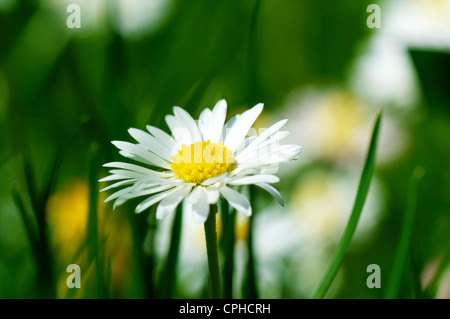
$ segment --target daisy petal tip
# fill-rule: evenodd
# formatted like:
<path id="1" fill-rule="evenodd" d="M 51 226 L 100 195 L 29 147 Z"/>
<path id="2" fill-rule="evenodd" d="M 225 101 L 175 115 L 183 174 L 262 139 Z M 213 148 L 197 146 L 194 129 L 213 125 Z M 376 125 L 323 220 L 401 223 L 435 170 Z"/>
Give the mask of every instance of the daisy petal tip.
<path id="1" fill-rule="evenodd" d="M 120 145 L 122 145 L 123 142 L 121 141 L 111 141 L 112 144 L 116 147 L 120 149 L 121 148 Z"/>
<path id="2" fill-rule="evenodd" d="M 260 112 L 262 111 L 264 107 L 264 103 L 260 103 L 256 104 L 253 108 L 259 111 Z"/>
<path id="3" fill-rule="evenodd" d="M 281 194 L 278 193 L 278 196 L 274 196 L 272 197 L 276 199 L 275 200 L 279 203 L 281 207 L 285 207 L 285 203 L 284 199 L 281 195 Z"/>
<path id="4" fill-rule="evenodd" d="M 166 209 L 162 208 L 161 204 L 160 206 L 159 204 L 156 210 L 156 218 L 157 220 L 161 220 L 165 218 L 164 217 L 170 212 Z"/>
<path id="5" fill-rule="evenodd" d="M 174 115 L 167 114 L 165 117 L 165 119 L 166 123 L 170 122 L 172 120 L 173 116 Z"/>
<path id="6" fill-rule="evenodd" d="M 130 127 L 127 131 L 128 131 L 128 132 L 132 137 L 138 130 L 138 129 Z"/>
<path id="7" fill-rule="evenodd" d="M 174 106 L 173 109 L 173 114 L 187 113 L 186 112 L 183 108 L 182 108 L 178 106 Z"/>
<path id="8" fill-rule="evenodd" d="M 204 224 L 206 221 L 207 219 L 208 218 L 197 213 L 194 213 L 194 218 L 196 222 L 196 223 L 200 224 Z"/>
<path id="9" fill-rule="evenodd" d="M 218 101 L 216 105 L 218 107 L 223 108 L 227 108 L 227 103 L 225 99 L 222 99 Z"/>

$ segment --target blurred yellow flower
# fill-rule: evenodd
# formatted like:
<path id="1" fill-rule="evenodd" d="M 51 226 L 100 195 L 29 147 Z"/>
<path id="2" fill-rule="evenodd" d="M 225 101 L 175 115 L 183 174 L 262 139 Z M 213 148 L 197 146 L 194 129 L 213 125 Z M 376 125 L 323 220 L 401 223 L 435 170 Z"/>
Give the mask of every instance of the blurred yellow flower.
<path id="1" fill-rule="evenodd" d="M 88 217 L 89 191 L 88 187 L 85 183 L 79 182 L 74 182 L 64 186 L 61 191 L 51 196 L 47 204 L 47 221 L 50 228 L 52 246 L 56 254 L 63 255 L 64 259 L 72 256 L 85 238 L 86 234 L 86 229 Z M 99 210 L 99 219 L 103 219 L 103 215 Z"/>
<path id="2" fill-rule="evenodd" d="M 68 183 L 58 192 L 51 196 L 47 204 L 47 212 L 46 216 L 49 227 L 52 248 L 55 256 L 62 270 L 69 264 L 76 263 L 82 267 L 82 282 L 92 282 L 91 275 L 96 275 L 92 270 L 92 264 L 87 263 L 87 247 L 82 247 L 86 239 L 89 208 L 89 189 L 86 183 L 78 181 Z M 131 266 L 131 236 L 128 224 L 123 222 L 124 217 L 119 215 L 105 214 L 102 205 L 98 205 L 98 228 L 101 253 L 104 257 L 105 264 L 108 257 L 111 256 L 112 285 L 115 295 L 121 295 L 122 286 L 126 281 L 127 273 Z M 67 290 L 66 283 L 67 273 L 63 272 L 58 283 L 58 295 L 66 296 Z M 100 196 L 98 203 L 104 201 L 104 196 Z"/>

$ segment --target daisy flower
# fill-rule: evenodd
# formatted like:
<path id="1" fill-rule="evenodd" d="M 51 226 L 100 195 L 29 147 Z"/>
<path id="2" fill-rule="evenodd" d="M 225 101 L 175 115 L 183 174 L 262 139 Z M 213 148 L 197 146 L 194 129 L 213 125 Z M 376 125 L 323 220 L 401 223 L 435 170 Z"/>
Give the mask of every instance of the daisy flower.
<path id="1" fill-rule="evenodd" d="M 197 122 L 186 111 L 179 107 L 173 107 L 173 115 L 167 115 L 165 119 L 171 131 L 171 135 L 153 126 L 146 126 L 148 132 L 133 128 L 129 128 L 129 133 L 138 143 L 118 141 L 111 142 L 120 150 L 121 155 L 142 165 L 123 162 L 106 163 L 105 167 L 113 168 L 110 175 L 100 180 L 100 182 L 116 181 L 101 191 L 122 187 L 104 201 L 115 200 L 113 208 L 133 198 L 146 197 L 135 209 L 136 214 L 142 212 L 151 206 L 157 204 L 156 215 L 158 220 L 173 212 L 183 200 L 183 211 L 193 214 L 197 222 L 204 223 L 209 215 L 210 205 L 216 204 L 222 196 L 235 209 L 246 216 L 250 216 L 252 212 L 249 200 L 233 188 L 233 186 L 254 184 L 264 189 L 283 205 L 283 200 L 280 194 L 271 184 L 278 182 L 279 178 L 274 175 L 279 163 L 295 160 L 302 151 L 302 147 L 297 145 L 280 145 L 280 140 L 289 134 L 285 131 L 279 131 L 288 120 L 281 120 L 254 137 L 246 135 L 263 109 L 263 104 L 259 104 L 241 114 L 236 115 L 225 122 L 227 107 L 226 100 L 219 100 L 212 110 L 208 108 L 202 111 Z"/>

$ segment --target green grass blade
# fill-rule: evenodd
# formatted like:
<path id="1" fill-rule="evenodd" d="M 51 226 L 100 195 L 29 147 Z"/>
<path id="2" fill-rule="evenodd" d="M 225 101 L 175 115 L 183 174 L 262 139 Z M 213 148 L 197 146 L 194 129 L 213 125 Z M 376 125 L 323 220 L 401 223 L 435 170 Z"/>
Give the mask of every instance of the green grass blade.
<path id="1" fill-rule="evenodd" d="M 73 132 L 69 136 L 66 142 L 58 148 L 52 164 L 49 171 L 47 172 L 40 191 L 37 195 L 38 208 L 44 208 L 36 211 L 37 216 L 41 219 L 45 219 L 45 206 L 55 186 L 59 172 L 60 168 L 61 168 L 65 153 L 71 144 L 83 127 L 87 124 L 87 120 L 83 118 Z"/>
<path id="2" fill-rule="evenodd" d="M 35 179 L 34 175 L 32 171 L 31 165 L 28 159 L 24 158 L 23 162 L 23 166 L 25 177 L 26 184 L 30 199 L 34 210 L 36 211 L 38 208 L 38 198 Z"/>
<path id="3" fill-rule="evenodd" d="M 56 181 L 62 161 L 64 152 L 65 152 L 65 148 L 59 149 L 51 166 L 50 170 L 47 174 L 41 192 L 39 193 L 38 202 L 40 207 L 44 207 L 50 196 L 56 183 Z M 38 217 L 45 219 L 45 210 L 37 210 Z"/>
<path id="4" fill-rule="evenodd" d="M 156 288 L 154 284 L 154 263 L 149 264 L 144 249 L 146 249 L 144 244 L 146 241 L 146 230 L 148 226 L 145 219 L 156 219 L 155 215 L 156 205 L 152 205 L 148 210 L 137 215 L 131 210 L 127 210 L 126 218 L 127 218 L 132 238 L 132 248 L 134 280 L 136 284 L 136 295 L 132 298 L 154 298 L 156 294 L 155 293 Z M 155 231 L 156 222 L 151 226 L 151 232 Z M 153 242 L 150 247 L 153 251 Z M 152 254 L 150 260 L 153 261 Z"/>
<path id="5" fill-rule="evenodd" d="M 335 253 L 324 275 L 312 296 L 312 298 L 317 299 L 323 298 L 331 285 L 342 263 L 345 254 L 355 231 L 368 193 L 375 167 L 376 151 L 382 114 L 380 111 L 375 122 L 368 152 L 358 189 L 352 212 L 343 235 L 339 243 Z"/>
<path id="6" fill-rule="evenodd" d="M 99 192 L 98 187 L 97 175 L 98 171 L 97 164 L 97 158 L 96 151 L 92 146 L 89 161 L 89 178 L 88 182 L 89 188 L 89 205 L 87 227 L 87 238 L 88 248 L 90 260 L 96 260 L 98 255 L 98 216 L 97 212 L 98 192 Z"/>
<path id="7" fill-rule="evenodd" d="M 22 216 L 27 233 L 29 234 L 35 257 L 38 271 L 37 285 L 42 295 L 46 298 L 51 298 L 55 297 L 55 281 L 53 275 L 53 258 L 49 243 L 47 223 L 45 216 L 48 197 L 43 200 L 36 187 L 34 176 L 30 163 L 25 158 L 23 165 L 24 172 L 29 196 L 36 223 L 35 229 L 32 224 L 32 220 L 26 211 L 22 197 L 17 190 L 13 192 L 13 196 L 20 213 Z"/>
<path id="8" fill-rule="evenodd" d="M 420 274 L 418 266 L 417 259 L 418 259 L 415 252 L 411 246 L 410 253 L 410 274 L 412 285 L 414 296 L 417 299 L 425 299 L 426 295 L 423 291 L 420 278 Z"/>
<path id="9" fill-rule="evenodd" d="M 232 299 L 233 283 L 234 263 L 235 231 L 236 211 L 235 209 L 229 210 L 229 203 L 225 200 L 221 202 L 222 224 L 222 233 L 220 243 L 221 248 L 224 256 L 223 277 L 223 299 Z"/>
<path id="10" fill-rule="evenodd" d="M 177 207 L 173 222 L 172 227 L 171 239 L 169 249 L 161 278 L 159 282 L 159 298 L 163 298 L 167 299 L 173 297 L 176 283 L 177 273 L 177 268 L 179 256 L 182 222 L 182 206 L 181 204 Z"/>
<path id="11" fill-rule="evenodd" d="M 216 217 L 218 210 L 217 204 L 211 204 L 209 214 L 204 224 L 204 230 L 205 236 L 209 278 L 210 298 L 217 299 L 221 298 L 222 291 L 221 286 L 220 272 L 218 250 L 217 232 L 216 221 Z"/>
<path id="12" fill-rule="evenodd" d="M 99 248 L 98 217 L 98 199 L 99 195 L 98 176 L 98 167 L 99 165 L 97 157 L 97 149 L 95 145 L 92 145 L 89 161 L 89 205 L 87 227 L 87 240 L 89 259 L 90 261 L 95 263 L 95 267 L 97 284 L 97 290 L 99 298 L 106 298 L 106 291 L 103 268 L 103 264 Z"/>
<path id="13" fill-rule="evenodd" d="M 404 276 L 403 276 L 410 251 L 410 246 L 415 217 L 420 182 L 424 174 L 424 171 L 422 167 L 416 167 L 413 172 L 410 179 L 407 192 L 406 199 L 405 213 L 399 243 L 395 257 L 391 275 L 388 284 L 385 297 L 390 299 L 397 298 L 399 293 Z"/>
<path id="14" fill-rule="evenodd" d="M 156 261 L 155 244 L 157 228 L 156 210 L 156 206 L 150 207 L 150 213 L 146 220 L 146 229 L 147 233 L 142 245 L 144 254 L 143 255 L 143 262 L 145 278 L 145 289 L 147 293 L 148 298 L 156 298 L 155 278 L 154 277 Z"/>
<path id="15" fill-rule="evenodd" d="M 231 216 L 231 214 L 228 201 L 224 200 L 223 200 L 221 201 L 220 202 L 220 211 L 222 223 L 222 228 L 221 235 L 219 241 L 220 248 L 223 250 L 226 248 L 229 236 L 228 232 L 225 230 L 229 230 L 230 226 Z"/>
<path id="16" fill-rule="evenodd" d="M 256 186 L 250 185 L 249 189 L 250 191 L 249 198 L 250 196 L 250 203 L 253 211 L 252 216 L 249 217 L 249 224 L 247 244 L 248 257 L 247 266 L 247 280 L 245 288 L 243 292 L 244 294 L 244 298 L 253 299 L 258 299 L 259 297 L 258 287 L 256 279 L 257 275 L 256 271 L 256 267 L 254 247 L 254 220 L 256 213 L 256 202 L 255 198 Z"/>
<path id="17" fill-rule="evenodd" d="M 106 286 L 107 297 L 109 298 L 113 298 L 112 289 L 112 257 L 110 254 L 107 259 L 106 277 L 105 288 Z"/>
<path id="18" fill-rule="evenodd" d="M 35 229 L 34 230 L 33 224 L 31 218 L 27 212 L 22 198 L 17 188 L 15 186 L 12 190 L 12 195 L 15 203 L 19 211 L 21 217 L 24 224 L 25 230 L 29 239 L 32 250 L 37 259 L 39 248 L 39 244 Z"/>

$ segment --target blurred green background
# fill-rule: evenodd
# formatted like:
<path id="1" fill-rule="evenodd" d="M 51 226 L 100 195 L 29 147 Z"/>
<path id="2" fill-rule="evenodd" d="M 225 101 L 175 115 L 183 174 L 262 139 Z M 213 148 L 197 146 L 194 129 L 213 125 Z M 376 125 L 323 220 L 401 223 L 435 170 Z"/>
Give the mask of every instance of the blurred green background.
<path id="1" fill-rule="evenodd" d="M 176 105 L 186 108 L 196 119 L 203 108 L 213 106 L 219 99 L 226 98 L 230 117 L 262 101 L 266 107 L 257 124 L 263 128 L 283 118 L 288 118 L 289 141 L 305 148 L 297 163 L 281 167 L 279 188 L 287 203 L 283 209 L 264 192 L 255 192 L 253 221 L 237 216 L 231 297 L 308 298 L 318 283 L 343 232 L 352 207 L 376 114 L 384 109 L 375 175 L 358 228 L 328 298 L 381 298 L 386 295 L 402 227 L 409 176 L 418 164 L 426 170 L 416 199 L 417 207 L 408 259 L 397 298 L 450 298 L 450 87 L 450 0 L 400 0 L 396 1 L 312 0 L 187 1 L 179 0 L 0 0 L 0 227 L 0 298 L 151 298 L 158 297 L 198 298 L 207 296 L 207 270 L 202 226 L 195 224 L 190 216 L 183 216 L 179 258 L 171 282 L 163 281 L 173 217 L 156 222 L 151 210 L 140 215 L 133 214 L 135 200 L 112 212 L 112 205 L 103 203 L 97 180 L 107 174 L 101 163 L 122 160 L 110 140 L 132 140 L 126 130 L 132 126 L 144 130 L 146 123 L 167 130 L 163 117 Z M 82 288 L 67 289 L 68 264 L 80 264 Z M 381 288 L 368 289 L 366 282 L 369 264 L 381 266 Z M 381 28 L 369 29 L 367 6 L 373 2 L 381 7 Z M 81 8 L 81 28 L 67 28 L 66 21 L 71 13 L 65 10 L 72 2 Z M 257 292 L 248 292 L 248 247 L 254 254 Z M 248 245 L 249 232 L 253 237 L 252 246 Z"/>

